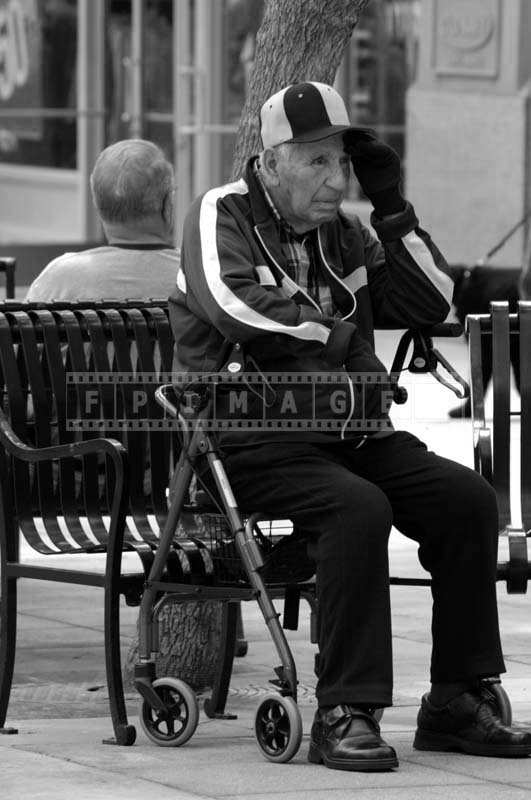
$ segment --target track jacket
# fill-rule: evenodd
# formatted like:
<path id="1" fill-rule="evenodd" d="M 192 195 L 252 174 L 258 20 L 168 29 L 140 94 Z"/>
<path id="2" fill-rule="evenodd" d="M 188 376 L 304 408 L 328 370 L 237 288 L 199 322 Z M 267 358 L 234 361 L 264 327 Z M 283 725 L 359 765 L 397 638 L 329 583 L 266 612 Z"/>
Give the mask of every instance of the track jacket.
<path id="1" fill-rule="evenodd" d="M 279 240 L 278 227 L 255 176 L 251 158 L 244 179 L 209 190 L 192 204 L 185 221 L 178 283 L 170 298 L 170 317 L 180 365 L 192 374 L 217 371 L 225 342 L 240 343 L 246 359 L 247 383 L 215 386 L 214 415 L 223 445 L 243 445 L 275 440 L 329 442 L 335 438 L 355 437 L 391 426 L 389 420 L 390 391 L 386 369 L 374 353 L 374 328 L 401 328 L 429 326 L 445 320 L 450 308 L 453 284 L 443 258 L 427 233 L 420 228 L 411 204 L 402 213 L 380 220 L 373 215 L 371 222 L 378 235 L 379 242 L 358 219 L 339 214 L 331 222 L 320 225 L 315 233 L 321 269 L 330 287 L 337 315 L 325 317 L 314 301 L 289 277 Z"/>

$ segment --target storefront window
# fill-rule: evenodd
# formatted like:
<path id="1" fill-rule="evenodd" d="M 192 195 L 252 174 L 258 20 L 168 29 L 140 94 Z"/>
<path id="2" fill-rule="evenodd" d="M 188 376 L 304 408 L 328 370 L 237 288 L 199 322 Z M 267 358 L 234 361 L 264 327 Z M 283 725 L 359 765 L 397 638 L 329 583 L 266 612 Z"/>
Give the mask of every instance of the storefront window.
<path id="1" fill-rule="evenodd" d="M 76 67 L 77 45 L 77 0 L 0 0 L 0 161 L 18 164 L 76 169 Z"/>
<path id="2" fill-rule="evenodd" d="M 174 159 L 173 128 L 174 121 L 172 116 L 173 100 L 173 7 L 171 0 L 150 0 L 147 5 L 145 19 L 144 50 L 145 68 L 143 85 L 146 117 L 145 135 L 158 143 L 170 160 Z"/>
<path id="3" fill-rule="evenodd" d="M 131 89 L 130 82 L 131 42 L 131 1 L 121 2 L 117 0 L 112 0 L 108 5 L 106 20 L 106 78 L 105 82 L 106 92 L 106 106 L 107 110 L 105 139 L 108 144 L 129 137 L 129 122 L 124 113 L 130 102 L 129 98 Z"/>
<path id="4" fill-rule="evenodd" d="M 169 159 L 173 160 L 173 4 L 172 0 L 145 0 L 142 19 L 142 136 L 152 140 L 162 147 Z M 107 79 L 106 84 L 108 113 L 107 118 L 106 141 L 110 143 L 132 135 L 131 124 L 133 107 L 132 86 L 135 55 L 132 51 L 133 21 L 131 0 L 109 0 L 107 15 Z"/>

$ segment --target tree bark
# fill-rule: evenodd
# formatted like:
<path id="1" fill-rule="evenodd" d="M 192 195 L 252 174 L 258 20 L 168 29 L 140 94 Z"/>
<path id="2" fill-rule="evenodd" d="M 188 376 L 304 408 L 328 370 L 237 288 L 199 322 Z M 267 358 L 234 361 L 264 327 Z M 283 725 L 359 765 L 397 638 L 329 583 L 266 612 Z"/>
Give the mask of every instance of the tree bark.
<path id="1" fill-rule="evenodd" d="M 196 693 L 201 693 L 212 687 L 216 672 L 216 658 L 220 647 L 222 628 L 222 606 L 218 601 L 196 603 L 192 602 L 181 603 L 171 602 L 163 607 L 159 616 L 159 650 L 155 659 L 155 668 L 157 677 L 177 677 L 185 681 Z M 204 538 L 209 536 L 207 517 L 185 513 L 179 522 L 177 536 L 185 539 L 193 536 Z M 137 632 L 130 644 L 124 666 L 124 684 L 127 689 L 133 688 L 135 666 L 138 660 L 138 647 L 139 643 L 137 622 Z M 223 528 L 227 528 L 228 536 L 228 526 L 223 522 Z"/>
<path id="2" fill-rule="evenodd" d="M 212 687 L 216 669 L 216 658 L 221 639 L 222 605 L 217 602 L 198 603 L 188 602 L 183 604 L 170 603 L 162 609 L 159 619 L 159 641 L 160 651 L 156 654 L 155 665 L 157 677 L 177 677 L 185 681 L 196 693 L 202 693 Z M 138 631 L 129 648 L 124 667 L 124 683 L 127 689 L 133 688 L 134 668 L 138 658 Z"/>
<path id="3" fill-rule="evenodd" d="M 310 80 L 331 84 L 334 80 L 337 69 L 361 13 L 371 0 L 280 0 L 266 0 L 264 15 L 257 37 L 254 63 L 251 75 L 248 96 L 242 112 L 238 131 L 233 163 L 233 179 L 239 178 L 249 157 L 261 149 L 259 130 L 259 109 L 267 98 L 289 84 Z"/>
<path id="4" fill-rule="evenodd" d="M 257 37 L 255 58 L 250 78 L 248 97 L 243 109 L 238 131 L 233 163 L 233 177 L 240 177 L 248 157 L 260 150 L 258 115 L 262 103 L 274 92 L 291 83 L 309 80 L 332 83 L 343 53 L 361 13 L 371 0 L 266 0 L 264 15 Z M 164 608 L 160 620 L 160 652 L 156 660 L 157 675 L 180 677 L 199 693 L 211 687 L 214 677 L 216 653 L 221 641 L 221 605 L 216 603 L 169 604 Z M 124 670 L 124 685 L 131 687 L 138 650 L 138 638 L 129 647 Z"/>

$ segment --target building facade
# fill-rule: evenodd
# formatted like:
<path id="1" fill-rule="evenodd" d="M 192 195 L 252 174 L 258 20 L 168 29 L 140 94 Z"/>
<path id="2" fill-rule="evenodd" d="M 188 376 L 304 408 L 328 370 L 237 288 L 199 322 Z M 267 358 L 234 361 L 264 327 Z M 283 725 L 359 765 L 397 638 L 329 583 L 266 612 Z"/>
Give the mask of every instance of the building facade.
<path id="1" fill-rule="evenodd" d="M 193 197 L 230 176 L 235 134 L 246 91 L 264 0 L 0 0 L 0 246 L 16 243 L 82 243 L 102 238 L 90 198 L 88 178 L 97 153 L 106 145 L 121 138 L 144 137 L 158 142 L 175 165 L 178 178 L 177 230 Z M 337 77 L 338 88 L 346 98 L 352 119 L 372 127 L 404 154 L 405 93 L 415 74 L 419 0 L 373 0 L 355 31 Z"/>

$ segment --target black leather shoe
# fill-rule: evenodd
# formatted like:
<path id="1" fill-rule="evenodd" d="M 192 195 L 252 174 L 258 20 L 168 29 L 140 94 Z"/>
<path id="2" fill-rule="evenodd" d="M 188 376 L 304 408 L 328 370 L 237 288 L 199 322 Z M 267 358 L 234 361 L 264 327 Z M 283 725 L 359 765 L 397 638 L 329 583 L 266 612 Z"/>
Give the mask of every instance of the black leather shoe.
<path id="1" fill-rule="evenodd" d="M 527 756 L 531 754 L 531 730 L 522 729 L 504 726 L 495 712 L 489 699 L 479 691 L 471 690 L 460 695 L 441 707 L 436 707 L 431 703 L 427 694 L 423 697 L 417 720 L 417 729 L 413 747 L 419 750 L 442 751 L 456 750 L 465 753 L 482 756 L 509 757 Z"/>
<path id="2" fill-rule="evenodd" d="M 308 760 L 313 763 L 323 764 L 328 768 L 355 771 L 382 771 L 398 767 L 398 761 L 394 749 L 382 740 L 378 723 L 370 713 L 350 705 L 342 704 L 327 710 L 317 710 L 312 727 Z"/>

